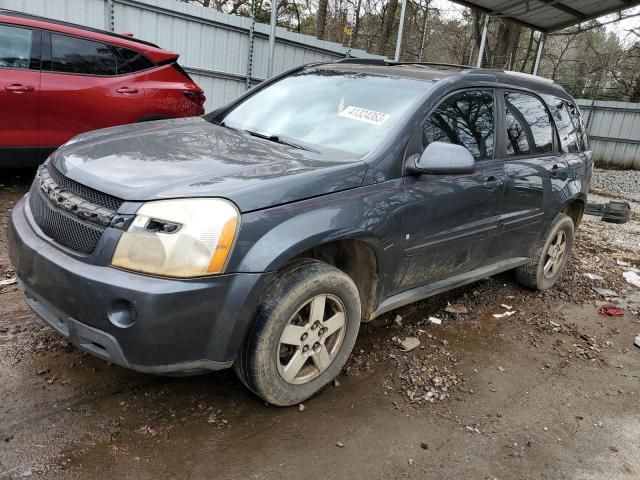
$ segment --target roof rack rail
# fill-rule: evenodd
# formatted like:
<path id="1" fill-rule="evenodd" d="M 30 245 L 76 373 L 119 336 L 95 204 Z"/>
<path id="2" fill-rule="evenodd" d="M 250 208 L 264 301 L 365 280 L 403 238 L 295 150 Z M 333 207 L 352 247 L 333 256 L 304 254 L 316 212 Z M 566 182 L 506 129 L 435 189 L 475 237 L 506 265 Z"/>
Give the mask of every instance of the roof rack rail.
<path id="1" fill-rule="evenodd" d="M 151 47 L 160 48 L 159 46 L 153 43 L 133 37 L 95 28 L 73 23 L 49 18 L 23 12 L 0 8 L 0 15 L 5 15 L 34 20 L 42 21 L 58 25 L 81 29 L 87 31 L 101 34 L 146 45 Z"/>
<path id="2" fill-rule="evenodd" d="M 513 71 L 507 70 L 503 70 L 504 73 L 510 75 L 518 77 L 525 78 L 537 81 L 542 81 L 546 83 L 550 83 L 552 84 L 557 83 L 553 79 L 523 72 Z"/>
<path id="3" fill-rule="evenodd" d="M 335 63 L 363 64 L 378 65 L 391 65 L 396 63 L 387 59 L 371 58 L 360 58 L 348 57 L 350 58 L 345 58 L 335 61 Z"/>
<path id="4" fill-rule="evenodd" d="M 387 65 L 391 66 L 402 65 L 413 65 L 436 66 L 454 67 L 462 69 L 474 69 L 477 67 L 466 65 L 432 62 L 413 62 L 409 61 L 405 62 L 386 59 L 370 58 L 345 58 L 336 61 L 335 63 L 367 64 L 372 65 Z"/>
<path id="5" fill-rule="evenodd" d="M 418 65 L 431 66 L 435 66 L 454 67 L 462 69 L 476 69 L 476 67 L 471 66 L 467 65 L 455 64 L 436 62 L 397 62 L 394 64 L 401 65 Z"/>

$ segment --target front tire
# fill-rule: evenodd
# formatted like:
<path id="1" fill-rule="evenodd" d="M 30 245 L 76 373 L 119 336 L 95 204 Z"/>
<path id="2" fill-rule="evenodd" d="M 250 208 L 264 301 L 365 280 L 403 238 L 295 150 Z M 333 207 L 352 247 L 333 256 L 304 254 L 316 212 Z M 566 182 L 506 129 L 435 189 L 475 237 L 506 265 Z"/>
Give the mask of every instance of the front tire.
<path id="1" fill-rule="evenodd" d="M 357 288 L 349 276 L 331 265 L 314 260 L 303 260 L 293 264 L 279 273 L 263 295 L 254 326 L 247 339 L 235 367 L 236 372 L 245 385 L 267 402 L 279 406 L 295 405 L 311 397 L 336 377 L 346 362 L 354 346 L 360 324 L 361 306 Z"/>
<path id="2" fill-rule="evenodd" d="M 559 213 L 545 235 L 535 247 L 530 262 L 516 269 L 516 279 L 524 286 L 536 290 L 545 290 L 553 287 L 562 274 L 572 250 L 574 235 L 574 224 L 571 218 L 563 213 Z"/>

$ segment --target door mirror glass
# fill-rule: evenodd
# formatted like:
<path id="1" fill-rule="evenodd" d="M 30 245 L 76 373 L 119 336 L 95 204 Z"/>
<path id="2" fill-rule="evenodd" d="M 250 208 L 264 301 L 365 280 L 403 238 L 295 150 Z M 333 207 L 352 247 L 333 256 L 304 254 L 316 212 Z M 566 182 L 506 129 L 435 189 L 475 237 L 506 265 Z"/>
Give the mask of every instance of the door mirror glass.
<path id="1" fill-rule="evenodd" d="M 436 141 L 429 144 L 419 157 L 413 157 L 413 165 L 409 165 L 409 173 L 420 174 L 430 173 L 435 174 L 456 174 L 473 173 L 475 170 L 475 160 L 471 152 L 466 148 L 460 145 Z"/>

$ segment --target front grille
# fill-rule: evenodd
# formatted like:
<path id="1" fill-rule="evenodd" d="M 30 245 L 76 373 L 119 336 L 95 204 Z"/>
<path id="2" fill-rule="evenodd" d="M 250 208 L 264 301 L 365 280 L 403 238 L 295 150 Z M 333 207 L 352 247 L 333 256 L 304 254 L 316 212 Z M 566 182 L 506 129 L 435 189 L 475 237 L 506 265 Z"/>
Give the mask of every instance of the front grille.
<path id="1" fill-rule="evenodd" d="M 35 179 L 31 187 L 29 197 L 29 206 L 35 222 L 45 235 L 62 245 L 77 252 L 88 255 L 94 252 L 106 228 L 116 214 L 116 210 L 108 207 L 119 206 L 123 201 L 88 188 L 63 176 L 54 167 L 42 165 L 39 169 Z M 85 199 L 81 194 L 86 194 L 91 198 Z"/>
<path id="2" fill-rule="evenodd" d="M 106 208 L 112 210 L 117 211 L 123 202 L 122 200 L 95 190 L 72 180 L 66 177 L 56 169 L 54 165 L 51 162 L 47 164 L 47 171 L 53 180 L 64 190 L 72 193 L 83 199 L 92 203 Z"/>

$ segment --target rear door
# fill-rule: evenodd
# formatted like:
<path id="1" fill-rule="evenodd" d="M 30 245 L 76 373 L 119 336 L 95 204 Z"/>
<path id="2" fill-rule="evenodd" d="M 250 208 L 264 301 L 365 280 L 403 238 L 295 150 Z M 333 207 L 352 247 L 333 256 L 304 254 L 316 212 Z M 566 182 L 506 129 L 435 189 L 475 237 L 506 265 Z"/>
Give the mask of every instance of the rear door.
<path id="1" fill-rule="evenodd" d="M 504 127 L 501 133 L 502 153 L 505 163 L 507 181 L 499 209 L 500 232 L 495 245 L 498 255 L 504 258 L 523 256 L 528 256 L 530 248 L 546 225 L 548 215 L 554 210 L 553 205 L 567 180 L 567 163 L 561 154 L 553 122 L 548 108 L 541 98 L 533 93 L 513 90 L 504 90 L 499 95 L 501 115 Z"/>
<path id="2" fill-rule="evenodd" d="M 405 189 L 407 201 L 404 218 L 404 253 L 406 270 L 398 289 L 402 290 L 448 278 L 460 273 L 467 272 L 491 262 L 491 244 L 496 235 L 498 202 L 501 195 L 504 179 L 503 161 L 495 158 L 495 106 L 494 91 L 488 87 L 454 92 L 444 99 L 427 118 L 421 131 L 423 149 L 434 140 L 458 144 L 467 148 L 473 154 L 476 161 L 475 173 L 456 175 L 426 175 L 405 177 Z"/>
<path id="3" fill-rule="evenodd" d="M 41 134 L 41 143 L 46 146 L 57 147 L 81 132 L 117 125 L 135 122 L 145 115 L 145 101 L 143 78 L 130 73 L 130 71 L 119 72 L 119 56 L 114 47 L 105 43 L 53 32 L 46 32 L 44 39 L 44 53 L 47 57 L 43 63 L 42 82 L 42 105 L 40 118 Z"/>
<path id="4" fill-rule="evenodd" d="M 0 24 L 0 166 L 22 166 L 34 164 L 38 158 L 38 115 L 40 88 L 40 31 L 6 24 Z"/>

